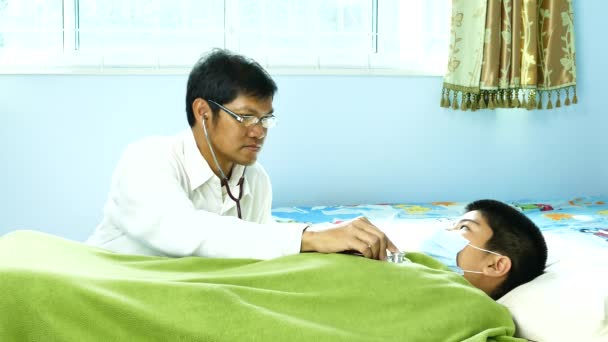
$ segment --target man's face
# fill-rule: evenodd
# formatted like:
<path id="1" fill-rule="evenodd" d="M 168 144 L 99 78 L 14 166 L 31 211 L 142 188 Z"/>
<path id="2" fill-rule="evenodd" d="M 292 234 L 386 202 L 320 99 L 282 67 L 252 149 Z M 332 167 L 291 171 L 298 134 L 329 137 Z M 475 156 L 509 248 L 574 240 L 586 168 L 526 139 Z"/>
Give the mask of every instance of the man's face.
<path id="1" fill-rule="evenodd" d="M 245 165 L 251 165 L 257 160 L 258 154 L 261 150 L 267 133 L 267 129 L 258 124 L 246 127 L 222 109 L 218 108 L 219 112 L 217 116 L 210 115 L 207 125 L 210 140 L 220 164 L 223 165 L 230 165 L 234 163 Z M 230 103 L 222 104 L 225 108 L 239 115 L 253 115 L 261 118 L 273 112 L 272 103 L 272 98 L 261 100 L 253 97 L 240 95 Z"/>
<path id="2" fill-rule="evenodd" d="M 481 248 L 486 249 L 486 244 L 492 236 L 493 232 L 483 216 L 479 211 L 470 211 L 461 217 L 457 223 L 453 228 L 454 232 L 460 234 L 469 241 L 471 245 Z M 465 270 L 479 271 L 483 268 L 488 257 L 492 256 L 492 254 L 477 249 L 467 245 L 458 255 L 458 263 L 459 267 Z M 466 278 L 467 273 L 464 274 Z"/>

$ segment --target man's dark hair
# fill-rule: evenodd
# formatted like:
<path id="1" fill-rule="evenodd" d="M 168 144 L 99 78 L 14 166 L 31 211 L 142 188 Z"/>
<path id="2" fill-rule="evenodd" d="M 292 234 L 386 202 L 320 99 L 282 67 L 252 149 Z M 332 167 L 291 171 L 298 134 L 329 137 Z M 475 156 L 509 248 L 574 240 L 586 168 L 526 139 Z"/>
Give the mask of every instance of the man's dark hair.
<path id="1" fill-rule="evenodd" d="M 513 207 L 500 201 L 485 199 L 469 203 L 465 208 L 465 212 L 479 211 L 493 231 L 493 235 L 486 244 L 485 248 L 509 257 L 512 265 L 505 281 L 491 294 L 492 298 L 497 299 L 516 287 L 530 281 L 544 272 L 547 259 L 547 247 L 543 236 L 536 224 L 525 215 Z"/>
<path id="2" fill-rule="evenodd" d="M 272 98 L 277 90 L 277 86 L 268 73 L 254 60 L 230 52 L 222 49 L 214 49 L 208 54 L 202 57 L 195 65 L 190 73 L 187 84 L 186 103 L 186 111 L 189 124 L 192 128 L 196 122 L 192 107 L 194 100 L 198 98 L 215 101 L 220 104 L 229 103 L 241 94 L 261 99 Z M 219 108 L 211 105 L 214 117 L 218 115 Z"/>

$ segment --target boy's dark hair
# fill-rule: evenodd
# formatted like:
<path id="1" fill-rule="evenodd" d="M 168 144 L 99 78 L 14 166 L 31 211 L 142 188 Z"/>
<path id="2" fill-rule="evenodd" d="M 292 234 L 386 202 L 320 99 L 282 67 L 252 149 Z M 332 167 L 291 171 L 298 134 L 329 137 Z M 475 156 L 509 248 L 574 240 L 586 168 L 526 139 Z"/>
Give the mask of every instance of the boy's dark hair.
<path id="1" fill-rule="evenodd" d="M 192 128 L 196 122 L 192 107 L 193 100 L 200 98 L 207 100 L 212 100 L 223 105 L 232 101 L 241 94 L 261 99 L 272 98 L 277 90 L 277 86 L 268 73 L 256 62 L 251 59 L 230 52 L 222 49 L 215 49 L 200 59 L 191 70 L 188 80 L 186 98 L 186 111 L 189 124 Z M 214 117 L 218 115 L 219 108 L 211 105 Z"/>
<path id="2" fill-rule="evenodd" d="M 505 281 L 490 294 L 492 298 L 497 299 L 516 287 L 530 281 L 544 272 L 547 259 L 547 246 L 544 238 L 540 230 L 533 221 L 512 206 L 496 200 L 485 199 L 469 203 L 465 208 L 465 212 L 479 211 L 493 231 L 493 235 L 486 244 L 485 248 L 509 257 L 512 265 Z"/>

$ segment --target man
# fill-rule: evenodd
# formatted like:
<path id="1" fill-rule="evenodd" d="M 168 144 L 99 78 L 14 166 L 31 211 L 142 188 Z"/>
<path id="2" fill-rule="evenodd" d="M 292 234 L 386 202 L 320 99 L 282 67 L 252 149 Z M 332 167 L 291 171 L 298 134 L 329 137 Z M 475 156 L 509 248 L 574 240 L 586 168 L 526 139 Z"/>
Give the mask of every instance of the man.
<path id="1" fill-rule="evenodd" d="M 464 216 L 449 230 L 439 230 L 436 235 L 424 241 L 421 246 L 422 252 L 433 257 L 461 275 L 474 286 L 482 290 L 496 300 L 516 287 L 530 281 L 543 273 L 547 259 L 547 246 L 540 229 L 525 215 L 507 204 L 493 200 L 480 200 L 469 203 L 466 207 Z"/>
<path id="2" fill-rule="evenodd" d="M 120 253 L 179 257 L 183 256 L 228 257 L 267 259 L 302 252 L 316 252 L 330 253 L 352 250 L 374 259 L 385 259 L 387 250 L 398 251 L 392 242 L 376 227 L 363 217 L 320 232 L 307 231 L 305 224 L 280 224 L 273 222 L 271 215 L 272 193 L 270 182 L 265 170 L 256 161 L 268 132 L 276 121 L 273 111 L 273 98 L 277 88 L 273 80 L 260 65 L 251 60 L 224 50 L 214 50 L 196 63 L 189 76 L 186 97 L 186 111 L 190 129 L 174 137 L 151 137 L 135 143 L 126 149 L 116 168 L 102 221 L 86 243 Z"/>

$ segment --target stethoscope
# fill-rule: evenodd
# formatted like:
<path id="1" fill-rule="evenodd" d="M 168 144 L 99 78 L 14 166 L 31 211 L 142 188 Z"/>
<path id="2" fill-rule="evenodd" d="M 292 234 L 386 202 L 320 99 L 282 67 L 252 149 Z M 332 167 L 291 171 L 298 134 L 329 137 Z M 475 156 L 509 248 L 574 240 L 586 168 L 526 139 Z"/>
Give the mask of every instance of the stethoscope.
<path id="1" fill-rule="evenodd" d="M 210 142 L 206 128 L 206 123 L 204 118 L 202 124 L 204 132 L 205 138 L 214 161 L 220 173 L 221 177 L 221 186 L 225 186 L 227 191 L 228 196 L 236 203 L 238 219 L 242 219 L 242 215 L 241 210 L 240 201 L 243 195 L 243 191 L 244 177 L 247 167 L 245 165 L 242 175 L 239 180 L 237 184 L 239 187 L 239 193 L 237 198 L 231 192 L 228 182 L 228 180 L 220 166 Z"/>

